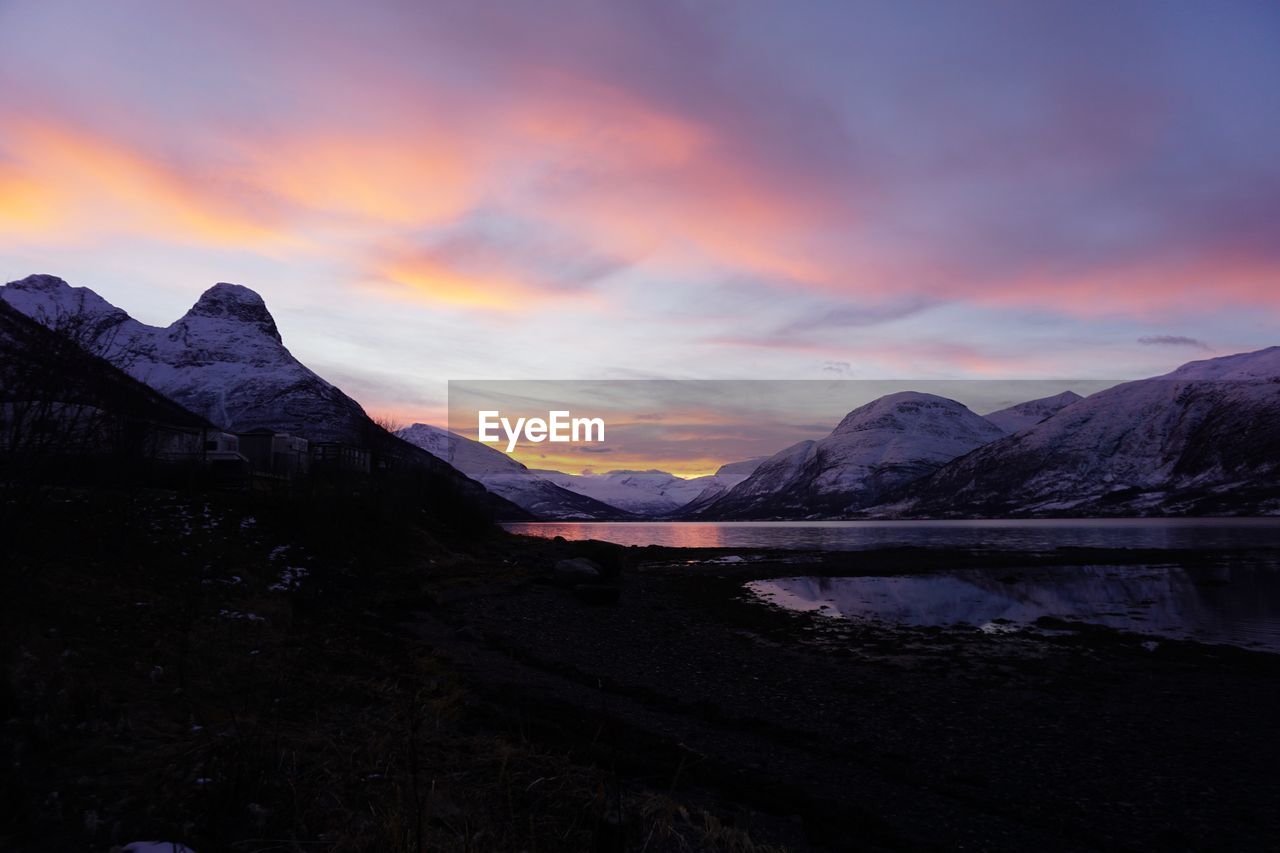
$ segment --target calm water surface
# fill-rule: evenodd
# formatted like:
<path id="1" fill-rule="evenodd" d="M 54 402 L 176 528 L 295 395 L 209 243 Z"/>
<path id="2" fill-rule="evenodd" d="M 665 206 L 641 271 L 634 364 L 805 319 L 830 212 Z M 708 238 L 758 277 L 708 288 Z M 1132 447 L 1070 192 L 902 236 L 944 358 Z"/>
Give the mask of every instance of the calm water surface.
<path id="1" fill-rule="evenodd" d="M 626 545 L 657 545 L 677 547 L 709 547 L 850 550 L 897 546 L 956 547 L 989 547 L 1031 550 L 1066 546 L 1137 548 L 1203 548 L 1280 547 L 1280 518 L 1245 519 L 1082 519 L 1034 520 L 743 522 L 512 523 L 504 526 L 512 532 L 545 537 L 563 536 L 568 539 L 598 539 Z"/>
<path id="2" fill-rule="evenodd" d="M 876 621 L 909 626 L 943 626 L 968 625 L 991 632 L 1032 624 L 1043 615 L 1139 633 L 1280 652 L 1280 563 L 1268 560 L 1206 568 L 1171 565 L 1038 567 L 1017 571 L 967 570 L 925 575 L 842 578 L 794 577 L 748 583 L 747 588 L 763 600 L 791 610 L 815 612 L 835 618 Z"/>

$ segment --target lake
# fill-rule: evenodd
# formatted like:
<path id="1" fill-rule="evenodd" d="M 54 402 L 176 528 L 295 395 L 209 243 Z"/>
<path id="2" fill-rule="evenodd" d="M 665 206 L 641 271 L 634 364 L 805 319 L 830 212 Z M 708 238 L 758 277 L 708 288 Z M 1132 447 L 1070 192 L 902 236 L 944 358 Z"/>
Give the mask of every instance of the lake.
<path id="1" fill-rule="evenodd" d="M 1007 520 L 747 522 L 566 522 L 510 523 L 503 526 L 512 533 L 571 539 L 597 539 L 625 545 L 657 545 L 675 547 L 760 548 L 815 550 L 850 550 L 902 546 L 978 548 L 983 547 L 1017 550 L 1039 550 L 1059 547 L 1224 549 L 1228 548 L 1280 547 L 1280 518 L 1251 518 L 1243 519 L 1085 519 Z"/>

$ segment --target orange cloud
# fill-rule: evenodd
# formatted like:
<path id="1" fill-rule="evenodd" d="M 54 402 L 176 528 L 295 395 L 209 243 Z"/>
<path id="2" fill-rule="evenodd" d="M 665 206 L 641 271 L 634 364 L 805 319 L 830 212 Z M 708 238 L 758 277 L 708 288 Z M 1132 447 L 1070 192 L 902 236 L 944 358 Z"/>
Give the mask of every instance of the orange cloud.
<path id="1" fill-rule="evenodd" d="M 524 167 L 537 173 L 548 172 L 537 217 L 585 237 L 605 251 L 632 258 L 659 253 L 677 260 L 815 284 L 830 282 L 834 271 L 805 245 L 814 232 L 831 227 L 835 209 L 847 201 L 796 186 L 743 156 L 740 140 L 727 137 L 711 123 L 668 108 L 635 93 L 559 73 L 535 75 L 535 93 L 499 117 L 494 136 L 519 141 L 520 150 L 506 153 L 529 158 Z"/>
<path id="2" fill-rule="evenodd" d="M 552 160 L 570 164 L 573 168 L 597 173 L 678 168 L 705 154 L 715 139 L 713 128 L 648 103 L 623 90 L 557 73 L 541 74 L 536 97 L 515 104 L 501 122 L 509 138 L 533 147 L 534 153 L 546 155 Z"/>
<path id="3" fill-rule="evenodd" d="M 11 237 L 52 241 L 101 240 L 122 235 L 189 245 L 208 245 L 284 256 L 317 251 L 360 254 L 388 238 L 451 222 L 482 205 L 572 234 L 605 255 L 638 258 L 653 252 L 700 268 L 723 267 L 804 282 L 819 282 L 829 275 L 821 260 L 802 250 L 801 237 L 820 222 L 819 205 L 736 158 L 733 141 L 721 139 L 714 127 L 621 89 L 547 73 L 514 99 L 504 99 L 446 125 L 426 124 L 411 114 L 380 118 L 360 128 L 222 135 L 210 131 L 210 149 L 188 144 L 177 158 L 164 158 L 110 135 L 54 118 L 10 121 L 0 152 L 0 219 Z M 375 264 L 377 276 L 431 301 L 490 310 L 515 309 L 558 288 L 519 267 L 519 257 L 475 272 L 396 255 Z M 411 102 L 410 91 L 387 94 Z"/>
<path id="4" fill-rule="evenodd" d="M 218 158 L 168 162 L 95 131 L 56 122 L 17 122 L 7 128 L 0 148 L 0 221 L 13 226 L 6 231 L 27 238 L 63 240 L 129 235 L 174 242 L 263 251 L 316 249 L 317 239 L 303 236 L 318 225 L 326 239 L 335 232 L 338 240 L 370 235 L 388 227 L 419 226 L 456 216 L 475 200 L 475 170 L 458 146 L 432 139 L 345 135 L 242 138 L 225 141 Z"/>
<path id="5" fill-rule="evenodd" d="M 399 296 L 406 294 L 434 302 L 461 307 L 507 312 L 526 310 L 539 294 L 535 289 L 513 278 L 467 273 L 454 269 L 445 263 L 425 255 L 416 255 L 387 260 L 378 267 L 372 285 L 377 289 L 384 282 L 400 288 Z"/>
<path id="6" fill-rule="evenodd" d="M 207 177 L 159 162 L 110 139 L 54 123 L 15 122 L 7 127 L 3 148 L 9 162 L 9 179 L 0 179 L 0 207 L 26 224 L 25 235 L 64 240 L 86 235 L 103 236 L 124 233 L 137 233 L 183 243 L 202 243 L 226 246 L 245 246 L 280 239 L 273 218 L 251 208 L 239 187 L 217 185 Z"/>
<path id="7" fill-rule="evenodd" d="M 477 166 L 463 139 L 417 133 L 388 131 L 363 134 L 328 133 L 247 140 L 241 147 L 246 162 L 244 178 L 271 196 L 286 202 L 300 214 L 372 226 L 419 226 L 452 218 L 465 211 L 477 199 Z"/>
<path id="8" fill-rule="evenodd" d="M 9 164 L 0 163 L 0 223 L 3 231 L 15 236 L 30 237 L 53 232 L 62 220 L 59 211 L 59 205 L 50 190 L 43 188 L 22 171 Z"/>

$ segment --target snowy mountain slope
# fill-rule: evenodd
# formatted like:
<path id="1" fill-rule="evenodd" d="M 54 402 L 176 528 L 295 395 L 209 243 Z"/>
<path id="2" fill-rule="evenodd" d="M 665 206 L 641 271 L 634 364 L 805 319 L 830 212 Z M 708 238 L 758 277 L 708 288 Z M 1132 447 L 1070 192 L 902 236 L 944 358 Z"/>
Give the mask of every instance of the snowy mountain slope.
<path id="1" fill-rule="evenodd" d="M 566 489 L 530 470 L 524 465 L 492 447 L 431 425 L 416 423 L 398 431 L 396 435 L 452 465 L 490 490 L 529 512 L 537 518 L 560 520 L 580 519 L 584 520 L 617 519 L 628 516 L 626 512 L 595 499 Z"/>
<path id="2" fill-rule="evenodd" d="M 1085 398 L 1071 391 L 1066 391 L 1060 394 L 1024 402 L 983 416 L 989 421 L 995 424 L 1007 433 L 1014 433 L 1040 422 L 1066 407 Z"/>
<path id="3" fill-rule="evenodd" d="M 616 470 L 601 474 L 569 474 L 557 471 L 535 470 L 537 474 L 566 489 L 596 499 L 638 515 L 652 517 L 669 515 L 698 496 L 713 477 L 683 479 L 661 470 Z"/>
<path id="4" fill-rule="evenodd" d="M 1115 386 L 1071 405 L 1038 424 L 959 458 L 900 494 L 900 500 L 881 509 L 889 513 L 916 515 L 997 515 L 1174 514 L 1234 512 L 1280 512 L 1280 346 L 1254 352 L 1189 363 L 1168 374 Z"/>
<path id="5" fill-rule="evenodd" d="M 283 344 L 274 321 L 260 296 L 246 287 L 220 283 L 206 291 L 183 317 L 163 329 L 142 324 L 86 288 L 73 288 L 54 276 L 31 276 L 0 288 L 0 298 L 32 317 L 54 328 L 82 325 L 90 331 L 99 352 L 138 379 L 224 429 L 241 432 L 264 427 L 320 441 L 361 442 L 371 423 L 358 403 L 298 362 Z"/>
<path id="6" fill-rule="evenodd" d="M 711 476 L 696 479 L 703 484 L 702 490 L 690 501 L 676 510 L 675 515 L 684 518 L 694 518 L 732 488 L 745 480 L 765 461 L 767 457 L 761 457 L 723 465 Z"/>
<path id="7" fill-rule="evenodd" d="M 724 519 L 838 517 L 877 502 L 894 487 L 933 472 L 944 463 L 1004 435 L 1002 430 L 957 402 L 934 395 L 915 392 L 902 392 L 882 397 L 849 413 L 829 436 L 819 441 L 801 441 L 765 461 L 747 478 L 703 510 L 699 517 Z"/>

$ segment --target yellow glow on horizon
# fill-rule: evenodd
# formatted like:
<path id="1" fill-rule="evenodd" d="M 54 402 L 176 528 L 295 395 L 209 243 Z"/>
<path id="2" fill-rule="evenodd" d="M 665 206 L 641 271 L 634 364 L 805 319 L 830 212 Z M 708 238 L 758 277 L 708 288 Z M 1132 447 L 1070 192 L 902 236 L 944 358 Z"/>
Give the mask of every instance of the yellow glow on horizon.
<path id="1" fill-rule="evenodd" d="M 551 470 L 571 474 L 581 474 L 588 467 L 594 473 L 604 473 L 615 470 L 662 470 L 684 479 L 689 479 L 714 474 L 722 465 L 734 460 L 722 460 L 703 457 L 699 458 L 659 459 L 653 457 L 615 453 L 599 454 L 597 458 L 588 458 L 591 454 L 573 453 L 558 453 L 521 445 L 509 456 L 529 468 Z M 506 448 L 496 445 L 488 445 L 501 452 Z"/>

